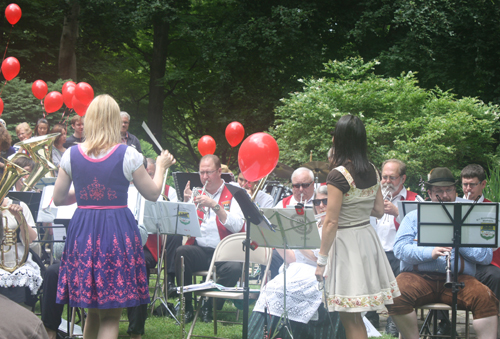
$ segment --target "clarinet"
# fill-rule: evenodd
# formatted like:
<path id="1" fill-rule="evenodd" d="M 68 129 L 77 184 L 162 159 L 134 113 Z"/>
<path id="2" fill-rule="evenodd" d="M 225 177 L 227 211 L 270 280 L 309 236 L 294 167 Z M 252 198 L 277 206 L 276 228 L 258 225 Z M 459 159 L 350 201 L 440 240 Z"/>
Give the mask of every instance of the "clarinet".
<path id="1" fill-rule="evenodd" d="M 445 288 L 451 288 L 453 283 L 451 268 L 451 252 L 447 252 L 446 257 L 446 280 L 444 284 Z"/>
<path id="2" fill-rule="evenodd" d="M 268 333 L 268 326 L 267 311 L 267 307 L 265 307 L 264 310 L 264 324 L 263 335 L 263 339 L 267 339 L 269 338 Z"/>

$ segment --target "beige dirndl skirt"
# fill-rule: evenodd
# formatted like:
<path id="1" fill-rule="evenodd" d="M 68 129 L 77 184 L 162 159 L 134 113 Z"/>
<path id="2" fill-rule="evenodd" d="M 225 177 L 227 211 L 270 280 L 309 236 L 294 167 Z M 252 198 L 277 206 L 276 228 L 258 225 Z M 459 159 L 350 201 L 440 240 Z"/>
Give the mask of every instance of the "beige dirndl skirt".
<path id="1" fill-rule="evenodd" d="M 325 281 L 326 297 L 325 304 L 330 312 L 359 312 L 381 310 L 385 309 L 385 304 L 393 304 L 393 298 L 400 296 L 400 292 L 395 278 L 377 234 L 368 221 L 358 226 L 339 228 L 332 247 L 329 252 Z"/>

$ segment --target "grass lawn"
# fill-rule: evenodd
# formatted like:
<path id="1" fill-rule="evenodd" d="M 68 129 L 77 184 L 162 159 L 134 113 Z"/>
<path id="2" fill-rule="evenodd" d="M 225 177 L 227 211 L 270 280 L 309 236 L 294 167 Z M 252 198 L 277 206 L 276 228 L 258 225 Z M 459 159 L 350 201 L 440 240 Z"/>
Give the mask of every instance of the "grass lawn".
<path id="1" fill-rule="evenodd" d="M 168 317 L 148 316 L 145 326 L 145 332 L 144 339 L 169 338 L 181 338 L 180 326 L 176 324 L 174 320 Z M 218 330 L 217 337 L 233 339 L 242 339 L 242 325 L 228 325 L 218 324 Z M 196 335 L 202 335 L 213 336 L 213 323 L 209 323 L 197 322 L 193 333 Z M 236 308 L 231 301 L 227 301 L 224 306 L 223 312 L 227 311 L 232 313 L 230 314 L 224 313 L 218 314 L 218 318 L 222 320 L 233 321 L 236 319 L 235 314 Z M 126 310 L 124 310 L 122 316 L 125 321 L 120 323 L 120 337 L 128 337 L 127 334 L 128 323 Z M 154 290 L 154 283 L 157 275 L 151 275 L 150 280 L 150 292 L 152 297 Z M 191 323 L 185 325 L 185 334 L 189 331 Z M 176 305 L 177 299 L 170 299 L 167 301 Z M 383 334 L 382 339 L 391 339 L 391 336 Z M 240 323 L 244 312 L 240 311 L 240 317 Z M 66 311 L 64 311 L 63 318 L 66 319 Z M 250 312 L 253 310 L 253 304 L 250 308 Z M 251 286 L 251 288 L 258 288 L 258 286 Z M 161 304 L 157 300 L 157 305 Z M 39 313 L 39 305 L 37 307 Z"/>

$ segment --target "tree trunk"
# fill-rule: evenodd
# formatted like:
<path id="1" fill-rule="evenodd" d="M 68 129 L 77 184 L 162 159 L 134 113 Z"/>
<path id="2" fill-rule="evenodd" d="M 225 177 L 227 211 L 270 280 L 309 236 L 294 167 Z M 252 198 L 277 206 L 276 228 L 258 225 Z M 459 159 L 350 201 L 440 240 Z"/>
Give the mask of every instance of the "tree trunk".
<path id="1" fill-rule="evenodd" d="M 75 81 L 77 80 L 76 60 L 76 52 L 75 54 L 76 43 L 78 36 L 78 17 L 80 9 L 79 0 L 74 0 L 70 2 L 71 8 L 70 12 L 64 17 L 64 23 L 60 42 L 59 61 L 58 68 L 59 66 L 59 75 L 61 79 L 71 79 Z"/>
<path id="2" fill-rule="evenodd" d="M 164 102 L 166 96 L 165 89 L 165 85 L 162 79 L 165 75 L 166 69 L 166 64 L 168 52 L 169 36 L 169 31 L 170 27 L 169 23 L 164 21 L 164 18 L 160 17 L 155 17 L 153 24 L 154 35 L 153 40 L 153 52 L 150 67 L 149 99 L 148 112 L 148 125 L 151 130 L 159 142 L 162 143 L 162 121 Z"/>

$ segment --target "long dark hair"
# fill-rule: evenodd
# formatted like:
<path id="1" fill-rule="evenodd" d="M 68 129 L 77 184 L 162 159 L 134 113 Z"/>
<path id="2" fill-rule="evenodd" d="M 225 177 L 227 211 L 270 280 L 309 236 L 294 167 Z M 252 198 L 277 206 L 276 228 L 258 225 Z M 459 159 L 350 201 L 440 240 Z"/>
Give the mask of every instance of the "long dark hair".
<path id="1" fill-rule="evenodd" d="M 350 161 L 352 164 L 356 173 L 365 173 L 371 170 L 371 166 L 368 160 L 367 153 L 367 141 L 366 130 L 362 121 L 358 117 L 351 115 L 345 115 L 340 118 L 336 124 L 335 129 L 333 133 L 334 141 L 333 141 L 335 149 L 333 161 L 333 167 L 344 166 Z"/>

